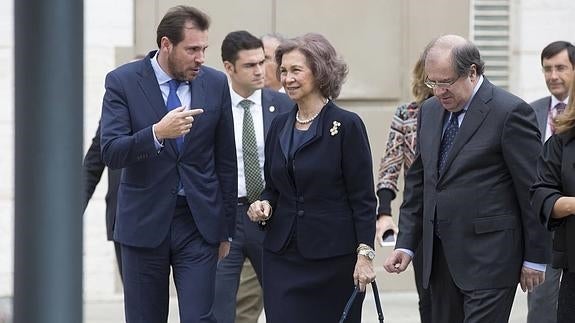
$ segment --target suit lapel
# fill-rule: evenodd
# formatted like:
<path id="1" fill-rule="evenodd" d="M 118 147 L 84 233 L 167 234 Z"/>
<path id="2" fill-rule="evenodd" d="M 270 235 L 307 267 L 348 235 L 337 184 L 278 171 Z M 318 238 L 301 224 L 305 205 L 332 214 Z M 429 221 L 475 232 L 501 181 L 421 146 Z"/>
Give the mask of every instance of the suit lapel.
<path id="1" fill-rule="evenodd" d="M 297 107 L 290 112 L 285 124 L 280 132 L 280 144 L 282 152 L 287 161 L 289 152 L 292 133 L 295 122 L 295 116 L 298 110 Z M 328 121 L 328 116 L 327 114 L 332 104 L 330 100 L 327 105 L 323 108 L 318 116 L 313 122 L 316 123 L 316 126 L 311 126 L 308 131 L 314 131 L 313 135 L 306 141 L 304 142 L 298 150 L 300 150 L 316 141 L 322 137 L 324 124 Z"/>
<path id="2" fill-rule="evenodd" d="M 299 149 L 300 150 L 318 140 L 322 137 L 323 131 L 323 127 L 326 122 L 332 122 L 327 120 L 328 119 L 327 112 L 329 109 L 331 104 L 330 100 L 323 108 L 318 116 L 314 121 L 315 125 L 314 124 L 310 127 L 308 131 L 312 131 L 314 132 L 310 138 L 303 143 Z M 336 120 L 331 120 L 334 121 Z"/>
<path id="3" fill-rule="evenodd" d="M 290 145 L 293 128 L 295 121 L 295 116 L 297 109 L 293 109 L 289 114 L 287 119 L 282 128 L 279 135 L 279 139 L 280 147 L 286 161 L 287 161 L 289 152 L 289 145 Z"/>
<path id="4" fill-rule="evenodd" d="M 159 86 L 158 81 L 155 75 L 149 59 L 143 59 L 142 62 L 141 77 L 138 82 L 144 96 L 147 100 L 159 119 L 160 119 L 167 113 L 167 109 L 160 90 Z M 153 53 L 152 58 L 153 60 Z"/>
<path id="5" fill-rule="evenodd" d="M 442 135 L 444 118 L 445 118 L 446 111 L 437 100 L 435 105 L 428 106 L 424 107 L 428 110 L 434 110 L 429 112 L 430 116 L 430 127 L 434 132 L 428 137 L 430 141 L 428 145 L 421 145 L 419 148 L 423 155 L 427 155 L 425 153 L 426 150 L 430 150 L 431 162 L 432 167 L 437 168 L 438 163 L 440 146 Z M 420 138 L 420 142 L 424 141 Z"/>
<path id="6" fill-rule="evenodd" d="M 205 94 L 206 96 L 205 81 L 202 70 L 196 78 L 190 82 L 191 100 L 188 104 L 184 103 L 183 104 L 188 106 L 189 109 L 196 109 L 200 108 L 204 109 L 204 114 L 207 108 L 206 103 Z M 197 129 L 197 127 L 192 127 L 187 135 L 185 135 L 181 154 L 188 146 L 188 142 L 193 135 Z M 201 114 L 195 117 L 196 118 L 201 118 Z"/>
<path id="7" fill-rule="evenodd" d="M 269 128 L 273 119 L 278 112 L 273 105 L 273 97 L 270 92 L 266 89 L 262 89 L 261 94 L 262 92 L 262 102 L 264 129 L 264 138 L 267 137 L 268 131 L 269 133 Z"/>
<path id="8" fill-rule="evenodd" d="M 469 106 L 451 149 L 448 154 L 446 163 L 442 173 L 440 175 L 440 179 L 449 168 L 454 158 L 482 124 L 490 109 L 485 103 L 491 99 L 492 95 L 492 85 L 485 78 L 483 83 L 476 94 Z"/>
<path id="9" fill-rule="evenodd" d="M 545 138 L 547 125 L 548 113 L 549 108 L 551 104 L 551 97 L 549 96 L 544 101 L 544 105 L 538 106 L 537 107 L 533 106 L 534 110 L 535 110 L 542 139 L 543 138 Z"/>
<path id="10" fill-rule="evenodd" d="M 141 79 L 138 82 L 144 96 L 147 100 L 159 120 L 164 117 L 167 112 L 167 109 L 155 74 L 149 59 L 142 59 Z M 177 149 L 175 140 L 166 140 L 165 142 L 172 152 L 177 156 Z M 153 59 L 155 52 L 151 52 L 148 56 L 148 58 Z"/>

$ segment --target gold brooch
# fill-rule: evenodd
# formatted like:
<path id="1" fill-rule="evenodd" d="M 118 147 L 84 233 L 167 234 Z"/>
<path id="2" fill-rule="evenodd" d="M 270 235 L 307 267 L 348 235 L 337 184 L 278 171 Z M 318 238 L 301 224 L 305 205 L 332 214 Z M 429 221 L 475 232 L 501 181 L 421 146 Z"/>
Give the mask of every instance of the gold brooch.
<path id="1" fill-rule="evenodd" d="M 338 129 L 341 125 L 341 123 L 337 121 L 333 121 L 333 125 L 330 131 L 331 136 L 336 136 L 334 135 L 338 134 Z"/>

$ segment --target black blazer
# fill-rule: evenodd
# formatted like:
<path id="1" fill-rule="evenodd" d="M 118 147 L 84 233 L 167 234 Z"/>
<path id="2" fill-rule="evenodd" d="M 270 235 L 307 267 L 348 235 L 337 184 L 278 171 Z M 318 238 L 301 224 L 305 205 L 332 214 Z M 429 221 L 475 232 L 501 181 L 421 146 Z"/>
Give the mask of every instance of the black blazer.
<path id="1" fill-rule="evenodd" d="M 571 272 L 575 272 L 575 219 L 574 215 L 561 219 L 552 219 L 551 215 L 555 202 L 562 196 L 575 196 L 575 129 L 572 128 L 567 132 L 551 136 L 545 145 L 537 166 L 537 181 L 532 188 L 532 203 L 536 212 L 547 221 L 547 227 L 555 232 L 553 241 L 552 262 L 552 267 L 567 269 Z"/>
<path id="2" fill-rule="evenodd" d="M 541 148 L 541 141 L 535 114 L 532 108 L 519 98 L 491 84 L 485 79 L 470 104 L 448 156 L 444 170 L 438 174 L 438 158 L 444 117 L 446 111 L 435 97 L 429 99 L 421 106 L 417 142 L 419 152 L 406 176 L 404 200 L 400 210 L 399 232 L 396 248 L 415 250 L 422 238 L 423 272 L 423 284 L 427 287 L 431 273 L 435 220 L 440 231 L 445 257 L 455 283 L 459 288 L 469 290 L 514 287 L 519 281 L 523 261 L 543 264 L 548 263 L 550 239 L 542 223 L 531 207 L 529 199 L 529 189 L 535 181 L 536 160 Z"/>
<path id="3" fill-rule="evenodd" d="M 294 225 L 298 249 L 305 258 L 325 258 L 354 253 L 359 243 L 364 243 L 373 247 L 375 232 L 376 209 L 371 152 L 365 126 L 357 114 L 338 108 L 331 100 L 322 110 L 314 122 L 318 124 L 312 137 L 295 152 L 293 163 L 293 178 L 288 170 L 288 148 L 295 121 L 296 107 L 290 113 L 277 116 L 273 121 L 266 143 L 264 172 L 266 183 L 262 198 L 270 201 L 273 207 L 273 215 L 266 226 L 267 232 L 264 242 L 264 248 L 274 252 L 279 252 L 287 245 Z"/>
<path id="4" fill-rule="evenodd" d="M 92 142 L 84 158 L 83 165 L 84 193 L 84 211 L 92 196 L 106 166 L 101 157 L 100 140 L 100 126 L 99 124 L 96 133 L 92 140 Z M 108 189 L 105 197 L 106 205 L 106 222 L 107 240 L 113 240 L 113 231 L 116 214 L 118 185 L 119 186 L 121 171 L 120 169 L 108 169 Z"/>

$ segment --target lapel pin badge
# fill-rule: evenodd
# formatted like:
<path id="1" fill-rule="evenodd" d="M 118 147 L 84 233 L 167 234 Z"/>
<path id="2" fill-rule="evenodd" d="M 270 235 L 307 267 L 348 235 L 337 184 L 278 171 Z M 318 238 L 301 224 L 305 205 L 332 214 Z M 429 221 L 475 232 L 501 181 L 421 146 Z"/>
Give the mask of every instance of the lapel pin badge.
<path id="1" fill-rule="evenodd" d="M 334 136 L 338 134 L 338 129 L 341 125 L 341 123 L 337 121 L 333 121 L 333 125 L 330 131 L 331 136 Z"/>
<path id="2" fill-rule="evenodd" d="M 269 111 L 273 113 L 274 111 L 275 113 L 275 108 L 273 105 L 269 107 Z"/>

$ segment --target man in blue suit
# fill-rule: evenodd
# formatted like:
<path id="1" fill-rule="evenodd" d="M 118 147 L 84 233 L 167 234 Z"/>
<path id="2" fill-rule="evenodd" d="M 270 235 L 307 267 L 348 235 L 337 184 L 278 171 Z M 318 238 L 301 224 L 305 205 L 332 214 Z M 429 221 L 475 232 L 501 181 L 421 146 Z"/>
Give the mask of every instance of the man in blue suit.
<path id="1" fill-rule="evenodd" d="M 235 237 L 231 244 L 230 255 L 218 263 L 216 278 L 215 315 L 219 323 L 228 323 L 241 322 L 235 319 L 236 309 L 236 297 L 242 269 L 245 258 L 249 259 L 255 271 L 259 281 L 261 282 L 262 254 L 262 245 L 264 233 L 255 223 L 251 222 L 247 215 L 247 210 L 254 197 L 258 199 L 263 186 L 264 141 L 273 118 L 281 113 L 288 112 L 294 105 L 287 95 L 268 89 L 264 88 L 265 58 L 262 41 L 246 31 L 236 31 L 228 34 L 223 41 L 221 48 L 223 64 L 230 80 L 231 109 L 233 113 L 238 170 L 238 206 L 236 220 Z M 246 141 L 250 135 L 246 132 L 252 128 L 255 140 L 253 158 L 249 159 L 250 149 Z M 248 176 L 250 168 L 254 170 L 262 185 L 258 187 L 254 187 Z M 252 127 L 248 127 L 246 118 L 251 118 Z M 245 102 L 250 102 L 248 110 L 244 108 Z"/>
<path id="2" fill-rule="evenodd" d="M 114 240 L 121 244 L 124 282 L 126 322 L 166 322 L 169 308 L 169 275 L 172 268 L 178 297 L 181 322 L 216 322 L 212 310 L 217 260 L 227 255 L 234 231 L 237 200 L 237 173 L 232 114 L 228 84 L 224 74 L 213 69 L 203 66 L 210 18 L 195 7 L 179 6 L 169 10 L 157 27 L 157 42 L 159 49 L 150 53 L 143 60 L 123 65 L 107 75 L 101 122 L 101 142 L 103 159 L 110 168 L 123 168 L 118 194 L 118 203 Z"/>

